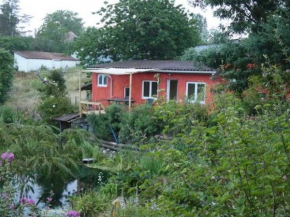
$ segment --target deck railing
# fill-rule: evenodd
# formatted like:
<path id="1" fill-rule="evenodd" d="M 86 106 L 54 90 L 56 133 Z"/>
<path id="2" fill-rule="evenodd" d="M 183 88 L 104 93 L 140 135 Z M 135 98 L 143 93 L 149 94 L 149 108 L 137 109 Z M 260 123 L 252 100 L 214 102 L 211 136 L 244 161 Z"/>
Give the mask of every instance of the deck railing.
<path id="1" fill-rule="evenodd" d="M 86 114 L 105 114 L 105 109 L 103 105 L 101 104 L 103 103 L 96 102 L 80 101 L 80 113 L 81 115 Z"/>

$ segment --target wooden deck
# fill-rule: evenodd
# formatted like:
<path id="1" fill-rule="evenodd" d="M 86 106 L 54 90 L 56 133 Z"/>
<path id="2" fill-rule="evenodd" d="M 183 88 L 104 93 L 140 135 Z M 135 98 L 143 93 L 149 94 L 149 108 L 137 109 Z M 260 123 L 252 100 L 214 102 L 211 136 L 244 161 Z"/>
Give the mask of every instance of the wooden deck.
<path id="1" fill-rule="evenodd" d="M 83 115 L 83 114 L 86 115 L 94 114 L 98 115 L 107 113 L 105 111 L 104 105 L 103 107 L 102 103 L 96 102 L 80 101 L 80 114 Z"/>

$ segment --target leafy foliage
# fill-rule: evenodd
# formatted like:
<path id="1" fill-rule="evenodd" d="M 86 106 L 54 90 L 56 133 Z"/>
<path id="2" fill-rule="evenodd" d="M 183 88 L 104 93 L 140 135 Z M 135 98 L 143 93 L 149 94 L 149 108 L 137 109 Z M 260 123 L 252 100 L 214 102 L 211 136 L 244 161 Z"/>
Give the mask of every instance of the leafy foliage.
<path id="1" fill-rule="evenodd" d="M 61 72 L 57 70 L 55 70 L 50 72 L 48 78 L 51 82 L 47 83 L 40 88 L 39 90 L 42 94 L 42 100 L 38 108 L 40 112 L 42 112 L 45 121 L 50 122 L 52 118 L 60 116 L 65 114 L 69 114 L 73 112 L 74 110 L 70 100 L 66 95 L 66 88 L 65 81 Z"/>
<path id="2" fill-rule="evenodd" d="M 23 23 L 27 23 L 31 17 L 27 15 L 19 15 L 20 8 L 19 7 L 19 0 L 4 0 L 2 5 L 0 5 L 1 12 L 0 15 L 0 35 L 14 37 L 18 35 L 22 32 L 20 27 L 19 24 Z"/>
<path id="3" fill-rule="evenodd" d="M 70 41 L 69 37 L 69 33 L 71 32 L 77 35 L 77 36 L 81 34 L 83 30 L 83 26 L 82 19 L 78 17 L 78 14 L 70 11 L 59 10 L 51 14 L 49 14 L 45 17 L 44 22 L 37 33 L 36 41 L 36 45 L 44 51 L 55 52 L 61 52 L 68 51 Z"/>
<path id="4" fill-rule="evenodd" d="M 102 17 L 102 21 L 106 26 L 100 30 L 90 29 L 81 38 L 77 43 L 78 53 L 82 61 L 86 61 L 88 56 L 88 63 L 92 63 L 92 59 L 96 63 L 99 57 L 109 57 L 115 60 L 142 59 L 172 59 L 182 54 L 185 49 L 199 43 L 201 39 L 199 30 L 201 30 L 205 24 L 202 17 L 192 16 L 186 13 L 181 6 L 174 6 L 174 3 L 168 0 L 157 0 L 149 1 L 147 0 L 137 1 L 122 0 L 115 4 L 109 4 L 96 13 Z M 88 46 L 88 42 L 92 42 L 93 39 L 94 46 Z"/>
<path id="5" fill-rule="evenodd" d="M 286 0 L 266 0 L 262 1 L 258 0 L 239 0 L 235 1 L 219 0 L 187 0 L 195 6 L 199 5 L 204 6 L 210 6 L 215 8 L 214 14 L 222 19 L 232 19 L 231 26 L 232 30 L 237 33 L 241 33 L 245 31 L 249 31 L 256 32 L 260 30 L 260 25 L 266 22 L 270 15 L 276 12 L 276 10 L 286 7 L 289 7 L 289 2 Z"/>
<path id="6" fill-rule="evenodd" d="M 31 37 L 22 37 L 18 36 L 14 37 L 1 36 L 0 39 L 0 48 L 3 48 L 8 51 L 12 52 L 22 50 L 33 50 L 34 46 L 34 39 Z"/>
<path id="7" fill-rule="evenodd" d="M 12 85 L 14 68 L 13 69 L 13 65 L 14 61 L 13 58 L 9 52 L 5 50 L 0 48 L 0 104 L 1 104 L 6 100 L 7 96 L 8 93 Z"/>

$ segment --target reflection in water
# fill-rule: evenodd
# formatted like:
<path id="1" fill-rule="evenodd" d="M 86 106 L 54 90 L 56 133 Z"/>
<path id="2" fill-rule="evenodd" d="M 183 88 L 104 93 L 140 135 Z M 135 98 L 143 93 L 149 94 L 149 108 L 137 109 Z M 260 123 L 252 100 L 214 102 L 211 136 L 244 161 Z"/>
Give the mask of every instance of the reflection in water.
<path id="1" fill-rule="evenodd" d="M 43 175 L 37 175 L 36 184 L 32 185 L 33 191 L 28 191 L 27 197 L 34 199 L 37 203 L 38 207 L 43 208 L 47 203 L 47 198 L 51 197 L 52 199 L 51 203 L 52 208 L 63 207 L 68 206 L 69 204 L 68 200 L 70 196 L 92 189 L 95 189 L 99 187 L 101 183 L 106 182 L 108 178 L 108 174 L 98 170 L 94 169 L 90 169 L 86 167 L 82 167 L 79 172 L 79 173 L 74 176 L 78 178 L 64 177 L 59 174 L 55 173 L 51 177 L 46 177 Z"/>

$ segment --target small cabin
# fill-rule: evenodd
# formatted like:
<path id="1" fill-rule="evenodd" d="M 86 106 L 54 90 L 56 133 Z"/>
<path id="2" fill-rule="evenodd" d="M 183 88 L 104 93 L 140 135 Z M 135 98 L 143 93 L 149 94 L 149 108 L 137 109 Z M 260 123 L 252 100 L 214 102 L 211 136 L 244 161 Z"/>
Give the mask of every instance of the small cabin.
<path id="1" fill-rule="evenodd" d="M 216 71 L 210 68 L 200 64 L 195 64 L 190 61 L 158 61 L 141 60 L 137 61 L 128 61 L 107 63 L 88 67 L 85 71 L 86 72 L 92 73 L 92 103 L 102 103 L 102 105 L 107 106 L 112 103 L 123 103 L 129 106 L 138 104 L 151 103 L 158 98 L 162 97 L 168 101 L 173 100 L 183 102 L 181 101 L 187 100 L 192 103 L 197 102 L 204 104 L 210 103 L 212 101 L 213 97 L 211 90 L 217 81 L 213 80 L 211 76 L 215 75 Z"/>

